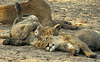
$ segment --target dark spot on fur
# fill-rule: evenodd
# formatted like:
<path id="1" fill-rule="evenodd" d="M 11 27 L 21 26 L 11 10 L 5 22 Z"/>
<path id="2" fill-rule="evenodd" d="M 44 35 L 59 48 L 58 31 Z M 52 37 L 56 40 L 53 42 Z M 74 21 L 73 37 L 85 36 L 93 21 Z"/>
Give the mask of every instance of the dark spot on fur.
<path id="1" fill-rule="evenodd" d="M 22 26 L 21 29 L 23 30 L 25 27 L 26 26 Z"/>
<path id="2" fill-rule="evenodd" d="M 46 47 L 49 47 L 49 43 L 48 43 Z"/>
<path id="3" fill-rule="evenodd" d="M 65 44 L 64 43 L 64 48 L 68 48 L 69 47 Z"/>

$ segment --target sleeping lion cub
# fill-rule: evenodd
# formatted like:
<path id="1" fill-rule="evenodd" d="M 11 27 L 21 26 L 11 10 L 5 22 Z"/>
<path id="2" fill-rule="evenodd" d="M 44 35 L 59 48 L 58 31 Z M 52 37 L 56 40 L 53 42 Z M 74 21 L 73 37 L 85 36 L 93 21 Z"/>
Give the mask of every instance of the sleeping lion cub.
<path id="1" fill-rule="evenodd" d="M 49 44 L 46 44 L 46 48 L 45 49 L 49 51 L 54 51 L 55 49 L 59 49 L 60 50 L 69 52 L 73 55 L 78 55 L 80 51 L 80 48 L 83 50 L 87 57 L 94 58 L 98 57 L 97 56 L 96 53 L 92 52 L 87 45 L 83 42 L 76 36 L 72 34 L 68 34 L 62 33 L 58 35 L 57 36 L 53 35 L 53 31 L 51 29 L 50 31 L 51 27 L 50 29 L 48 26 L 49 30 L 46 31 L 42 29 L 45 27 L 38 27 L 36 31 L 35 30 L 35 35 L 39 36 Z M 57 27 L 55 28 L 59 30 L 59 27 Z M 58 25 L 60 24 L 56 25 L 56 26 L 60 26 Z"/>

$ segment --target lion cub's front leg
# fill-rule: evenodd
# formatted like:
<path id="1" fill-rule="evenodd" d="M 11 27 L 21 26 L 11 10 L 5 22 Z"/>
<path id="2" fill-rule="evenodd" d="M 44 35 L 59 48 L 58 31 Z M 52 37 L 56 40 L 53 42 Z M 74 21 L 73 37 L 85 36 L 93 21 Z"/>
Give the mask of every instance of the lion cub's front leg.
<path id="1" fill-rule="evenodd" d="M 88 57 L 92 58 L 96 58 L 97 57 L 96 53 L 92 52 L 86 44 L 79 39 L 74 35 L 70 34 L 61 34 L 60 37 L 61 38 L 63 39 L 63 42 L 69 43 L 78 47 L 82 49 L 86 55 Z M 74 46 L 73 45 L 73 47 L 74 47 Z"/>
<path id="2" fill-rule="evenodd" d="M 94 58 L 98 57 L 97 56 L 96 53 L 92 52 L 89 48 L 84 42 L 79 42 L 81 43 L 77 45 L 83 50 L 87 57 Z"/>
<path id="3" fill-rule="evenodd" d="M 74 36 L 71 37 L 73 38 L 69 41 L 74 45 L 75 45 L 79 47 L 83 50 L 87 57 L 94 58 L 98 57 L 97 56 L 96 53 L 92 52 L 87 45 L 76 37 Z"/>

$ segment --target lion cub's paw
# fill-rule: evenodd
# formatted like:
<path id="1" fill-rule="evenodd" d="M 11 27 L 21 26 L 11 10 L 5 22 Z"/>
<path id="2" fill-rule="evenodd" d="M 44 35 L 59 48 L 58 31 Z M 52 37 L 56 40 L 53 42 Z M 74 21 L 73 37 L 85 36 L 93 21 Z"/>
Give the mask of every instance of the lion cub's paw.
<path id="1" fill-rule="evenodd" d="M 7 39 L 3 41 L 3 45 L 8 45 L 9 43 L 9 39 Z"/>
<path id="2" fill-rule="evenodd" d="M 86 57 L 92 58 L 96 58 L 97 56 L 97 54 L 96 53 L 92 53 L 90 54 Z"/>
<path id="3" fill-rule="evenodd" d="M 78 56 L 79 55 L 79 51 L 77 50 L 76 49 L 73 56 Z"/>
<path id="4" fill-rule="evenodd" d="M 79 51 L 77 50 L 72 50 L 70 52 L 72 57 L 73 56 L 78 56 L 79 55 Z"/>

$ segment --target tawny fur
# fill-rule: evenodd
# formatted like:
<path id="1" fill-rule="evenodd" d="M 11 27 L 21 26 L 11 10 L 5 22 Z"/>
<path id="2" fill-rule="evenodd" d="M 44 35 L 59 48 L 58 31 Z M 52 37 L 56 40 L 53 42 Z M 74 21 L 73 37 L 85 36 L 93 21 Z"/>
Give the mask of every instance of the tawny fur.
<path id="1" fill-rule="evenodd" d="M 49 20 L 51 19 L 51 15 L 50 16 L 51 12 L 50 14 L 50 8 L 48 4 L 43 1 L 45 0 L 29 0 L 28 2 L 20 3 L 22 10 L 23 15 L 24 14 L 28 14 L 37 16 L 41 21 L 43 19 L 44 21 L 46 17 L 46 20 Z M 17 12 L 15 8 L 15 5 L 1 5 L 0 8 L 0 22 L 7 23 L 13 23 L 13 22 L 17 15 Z M 44 15 L 43 16 L 43 14 L 44 14 Z M 50 19 L 49 19 L 49 18 L 50 18 Z"/>
<path id="2" fill-rule="evenodd" d="M 77 26 L 69 25 L 71 23 L 67 22 L 67 24 L 63 22 L 59 21 L 54 21 L 52 20 L 50 6 L 43 0 L 29 0 L 28 2 L 20 3 L 22 9 L 22 13 L 24 14 L 33 15 L 37 16 L 39 19 L 41 24 L 45 26 L 51 26 L 52 27 L 57 24 L 61 24 L 61 27 L 67 29 L 78 29 L 78 27 Z M 0 23 L 9 24 L 7 23 L 12 24 L 17 15 L 16 8 L 15 10 L 15 5 L 1 5 L 0 8 Z"/>

